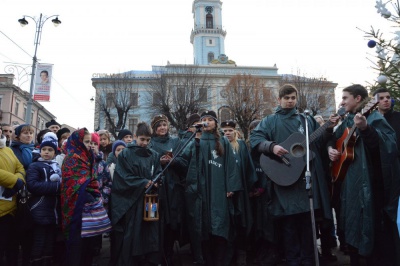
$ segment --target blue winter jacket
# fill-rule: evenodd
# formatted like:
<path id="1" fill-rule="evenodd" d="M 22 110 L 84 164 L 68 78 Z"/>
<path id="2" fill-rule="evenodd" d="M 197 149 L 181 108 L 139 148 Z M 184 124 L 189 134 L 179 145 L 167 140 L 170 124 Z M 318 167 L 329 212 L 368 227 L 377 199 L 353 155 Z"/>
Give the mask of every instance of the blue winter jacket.
<path id="1" fill-rule="evenodd" d="M 54 172 L 51 166 L 45 161 L 38 161 L 30 164 L 27 173 L 26 181 L 28 190 L 31 194 L 31 196 L 28 201 L 33 220 L 36 224 L 58 224 L 60 218 L 59 214 L 61 210 L 59 206 L 60 202 L 59 196 L 60 192 L 60 182 L 54 182 L 50 181 L 50 177 Z"/>

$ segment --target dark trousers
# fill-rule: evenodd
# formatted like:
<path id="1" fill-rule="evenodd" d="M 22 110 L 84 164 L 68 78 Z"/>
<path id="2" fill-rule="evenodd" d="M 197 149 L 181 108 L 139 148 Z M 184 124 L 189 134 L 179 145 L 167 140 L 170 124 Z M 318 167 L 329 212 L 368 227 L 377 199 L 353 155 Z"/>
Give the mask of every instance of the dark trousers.
<path id="1" fill-rule="evenodd" d="M 74 236 L 70 235 L 70 239 L 74 239 L 76 241 L 70 242 L 67 241 L 67 249 L 66 260 L 65 265 L 68 266 L 72 265 L 77 266 L 91 266 L 93 262 L 94 252 L 94 248 L 96 244 L 96 237 L 89 237 L 83 238 L 79 235 L 82 233 L 78 229 Z"/>
<path id="2" fill-rule="evenodd" d="M 45 225 L 35 224 L 33 228 L 33 243 L 31 251 L 31 260 L 35 260 L 44 257 L 51 258 L 53 257 L 55 240 L 56 228 L 56 224 L 51 224 Z"/>
<path id="3" fill-rule="evenodd" d="M 17 265 L 18 257 L 18 247 L 12 243 L 14 243 L 13 239 L 15 239 L 17 232 L 16 233 L 15 218 L 11 214 L 7 214 L 7 215 L 0 217 L 0 266 L 6 265 L 11 266 Z"/>
<path id="4" fill-rule="evenodd" d="M 203 256 L 205 260 L 205 265 L 210 266 L 221 266 L 225 264 L 226 257 L 225 255 L 227 252 L 228 241 L 224 238 L 218 236 L 210 235 L 208 240 L 202 241 L 202 244 Z"/>
<path id="5" fill-rule="evenodd" d="M 282 219 L 282 225 L 283 235 L 285 254 L 288 266 L 296 266 L 305 265 L 309 266 L 314 265 L 314 251 L 312 231 L 311 217 L 309 212 L 304 213 L 287 216 Z"/>

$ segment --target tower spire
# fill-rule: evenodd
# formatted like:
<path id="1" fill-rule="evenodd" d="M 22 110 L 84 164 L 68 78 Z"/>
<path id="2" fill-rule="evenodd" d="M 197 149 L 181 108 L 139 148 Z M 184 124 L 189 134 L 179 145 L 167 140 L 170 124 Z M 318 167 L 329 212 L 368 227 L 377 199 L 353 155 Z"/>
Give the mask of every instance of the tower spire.
<path id="1" fill-rule="evenodd" d="M 192 10 L 194 21 L 194 26 L 191 33 L 190 40 L 193 45 L 193 50 L 194 64 L 199 65 L 207 65 L 220 56 L 220 55 L 225 54 L 224 40 L 226 35 L 226 31 L 222 29 L 222 2 L 218 0 L 193 0 Z"/>

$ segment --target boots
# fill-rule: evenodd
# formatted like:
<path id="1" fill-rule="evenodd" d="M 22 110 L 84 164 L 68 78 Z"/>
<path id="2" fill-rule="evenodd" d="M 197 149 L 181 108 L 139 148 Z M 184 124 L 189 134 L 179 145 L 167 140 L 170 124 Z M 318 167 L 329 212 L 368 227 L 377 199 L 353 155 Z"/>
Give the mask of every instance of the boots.
<path id="1" fill-rule="evenodd" d="M 236 265 L 239 266 L 246 266 L 247 264 L 247 254 L 245 250 L 237 250 Z"/>

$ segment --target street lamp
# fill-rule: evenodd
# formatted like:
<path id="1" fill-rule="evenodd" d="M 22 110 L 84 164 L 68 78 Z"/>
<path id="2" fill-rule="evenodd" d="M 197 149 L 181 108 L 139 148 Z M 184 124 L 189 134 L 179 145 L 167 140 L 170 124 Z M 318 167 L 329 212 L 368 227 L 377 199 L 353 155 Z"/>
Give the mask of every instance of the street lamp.
<path id="1" fill-rule="evenodd" d="M 25 15 L 23 18 L 18 20 L 18 21 L 22 27 L 23 27 L 29 24 L 27 20 L 24 18 L 30 18 L 35 22 L 36 26 L 36 30 L 34 42 L 35 48 L 35 50 L 33 58 L 31 78 L 29 97 L 27 104 L 27 108 L 25 120 L 25 123 L 30 124 L 31 124 L 31 115 L 33 102 L 32 95 L 33 97 L 33 92 L 35 75 L 37 60 L 36 53 L 37 55 L 37 49 L 41 39 L 42 28 L 45 22 L 49 19 L 53 17 L 55 17 L 55 19 L 51 19 L 55 27 L 61 24 L 61 22 L 58 18 L 58 15 L 53 15 L 48 17 L 44 16 L 44 18 L 41 13 L 39 19 L 40 20 L 38 20 L 33 17 Z"/>

